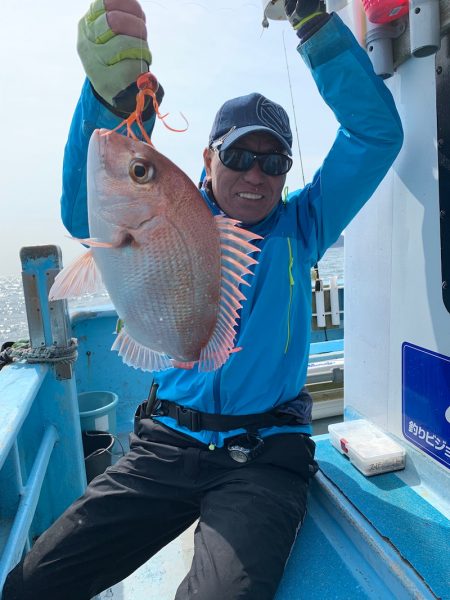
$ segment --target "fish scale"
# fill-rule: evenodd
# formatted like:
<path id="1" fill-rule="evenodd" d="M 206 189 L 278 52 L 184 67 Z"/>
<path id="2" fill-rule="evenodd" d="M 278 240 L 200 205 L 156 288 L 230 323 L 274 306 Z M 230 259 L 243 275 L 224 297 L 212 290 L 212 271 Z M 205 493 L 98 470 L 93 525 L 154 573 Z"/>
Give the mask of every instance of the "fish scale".
<path id="1" fill-rule="evenodd" d="M 175 252 L 164 256 L 159 253 L 153 254 L 141 247 L 134 250 L 121 265 L 117 272 L 109 271 L 111 282 L 105 282 L 118 313 L 127 325 L 127 331 L 137 341 L 157 351 L 165 351 L 171 355 L 186 354 L 185 347 L 197 342 L 188 342 L 192 329 L 192 323 L 199 320 L 198 307 L 199 303 L 194 301 L 195 289 L 191 284 L 192 278 L 189 274 L 187 257 Z M 129 287 L 134 290 L 134 302 L 130 303 L 127 296 Z M 126 288 L 120 284 L 132 272 L 132 277 Z M 109 252 L 98 248 L 97 252 Z M 160 340 L 164 340 L 165 347 L 163 348 Z M 182 340 L 184 348 L 179 346 Z M 151 246 L 158 248 L 155 243 Z"/>

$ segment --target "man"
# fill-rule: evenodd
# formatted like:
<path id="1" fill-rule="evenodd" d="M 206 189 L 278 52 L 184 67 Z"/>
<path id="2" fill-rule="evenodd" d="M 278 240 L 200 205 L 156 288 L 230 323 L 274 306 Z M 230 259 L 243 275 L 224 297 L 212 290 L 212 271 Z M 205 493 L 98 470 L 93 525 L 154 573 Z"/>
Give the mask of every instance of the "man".
<path id="1" fill-rule="evenodd" d="M 322 95 L 340 123 L 336 141 L 310 185 L 286 198 L 280 198 L 290 165 L 292 137 L 286 112 L 278 105 L 257 93 L 230 100 L 221 107 L 212 127 L 208 148 L 204 152 L 205 176 L 201 192 L 212 213 L 224 212 L 263 237 L 252 283 L 242 309 L 237 334 L 237 344 L 243 348 L 212 374 L 174 368 L 157 374 L 148 402 L 140 407 L 128 454 L 89 486 L 87 490 L 37 542 L 24 560 L 12 571 L 6 583 L 3 600 L 85 600 L 121 580 L 199 518 L 195 536 L 195 553 L 191 569 L 177 591 L 176 600 L 246 599 L 261 600 L 273 598 L 305 512 L 308 483 L 316 468 L 311 430 L 311 400 L 303 389 L 308 361 L 311 300 L 310 270 L 376 189 L 400 150 L 403 130 L 390 92 L 374 73 L 369 59 L 337 16 L 326 14 L 318 0 L 285 0 L 286 12 L 301 41 L 297 50 L 308 65 Z M 134 80 L 142 69 L 141 55 L 150 64 L 142 9 L 132 0 L 120 2 L 122 12 L 114 11 L 114 1 L 97 0 L 80 26 L 79 49 L 88 77 L 74 118 L 65 155 L 62 208 L 64 223 L 75 237 L 88 236 L 84 171 L 88 139 L 94 127 L 112 127 L 133 108 Z M 152 130 L 154 116 L 148 107 L 146 128 Z M 106 66 L 111 55 L 125 58 Z"/>

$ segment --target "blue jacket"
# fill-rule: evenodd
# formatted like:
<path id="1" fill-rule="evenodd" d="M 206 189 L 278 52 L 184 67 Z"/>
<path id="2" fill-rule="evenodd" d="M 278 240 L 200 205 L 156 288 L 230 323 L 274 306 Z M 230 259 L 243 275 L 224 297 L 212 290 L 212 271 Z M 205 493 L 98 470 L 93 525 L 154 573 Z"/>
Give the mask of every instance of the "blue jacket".
<path id="1" fill-rule="evenodd" d="M 297 50 L 311 71 L 320 93 L 340 124 L 334 144 L 311 183 L 279 203 L 268 217 L 248 229 L 264 236 L 250 288 L 244 289 L 247 299 L 243 306 L 236 342 L 243 350 L 231 355 L 227 362 L 215 372 L 199 373 L 196 368 L 191 370 L 173 369 L 154 374 L 159 387 L 158 395 L 188 407 L 211 413 L 242 414 L 265 412 L 276 406 L 296 399 L 306 380 L 310 338 L 311 308 L 311 289 L 310 270 L 371 196 L 396 158 L 403 141 L 402 126 L 391 94 L 381 79 L 375 75 L 369 58 L 336 14 Z M 88 140 L 94 127 L 112 127 L 119 121 L 92 97 L 90 86 L 86 83 L 74 117 L 65 154 L 62 208 L 64 224 L 74 236 L 87 236 L 85 165 Z M 311 432 L 311 405 L 297 402 L 300 417 L 298 426 L 264 429 L 261 435 L 269 435 L 283 431 Z M 224 435 L 205 431 L 194 433 L 178 425 L 169 417 L 160 417 L 164 423 L 207 444 L 223 445 Z M 213 212 L 217 212 L 214 201 L 202 190 L 205 200 Z M 226 437 L 243 431 L 227 432 Z M 146 124 L 151 131 L 153 121 Z"/>

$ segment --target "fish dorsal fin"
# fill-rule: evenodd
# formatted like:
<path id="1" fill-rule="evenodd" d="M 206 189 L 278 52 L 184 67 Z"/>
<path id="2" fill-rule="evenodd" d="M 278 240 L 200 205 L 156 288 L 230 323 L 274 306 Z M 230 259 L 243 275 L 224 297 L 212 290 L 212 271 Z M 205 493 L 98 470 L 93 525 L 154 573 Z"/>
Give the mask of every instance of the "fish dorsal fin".
<path id="1" fill-rule="evenodd" d="M 120 330 L 110 350 L 116 350 L 124 363 L 137 369 L 139 368 L 145 371 L 160 371 L 173 367 L 172 361 L 167 355 L 161 354 L 144 346 L 131 337 L 126 331 L 126 325 Z"/>
<path id="2" fill-rule="evenodd" d="M 206 346 L 201 350 L 198 367 L 199 371 L 211 371 L 217 369 L 225 363 L 234 346 L 235 328 L 238 317 L 238 312 L 242 306 L 245 297 L 239 289 L 239 284 L 250 285 L 243 279 L 244 275 L 253 273 L 248 267 L 258 262 L 248 254 L 260 250 L 249 241 L 262 238 L 258 235 L 238 227 L 241 222 L 219 215 L 214 217 L 219 231 L 221 247 L 221 285 L 218 318 L 213 332 Z"/>
<path id="3" fill-rule="evenodd" d="M 100 272 L 95 263 L 92 252 L 88 251 L 74 261 L 66 267 L 57 275 L 49 293 L 49 300 L 55 300 L 80 296 L 87 293 L 97 293 L 105 291 Z"/>

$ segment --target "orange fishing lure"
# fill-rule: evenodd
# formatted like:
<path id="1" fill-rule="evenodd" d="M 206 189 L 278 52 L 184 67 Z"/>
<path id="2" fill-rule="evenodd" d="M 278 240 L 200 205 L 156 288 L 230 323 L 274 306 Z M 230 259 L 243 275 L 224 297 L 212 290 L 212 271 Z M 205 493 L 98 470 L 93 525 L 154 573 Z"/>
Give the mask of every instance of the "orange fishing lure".
<path id="1" fill-rule="evenodd" d="M 156 92 L 158 88 L 158 82 L 156 77 L 150 71 L 142 74 L 137 78 L 136 83 L 139 91 L 136 97 L 136 109 L 114 129 L 110 131 L 116 131 L 125 126 L 127 127 L 127 136 L 137 141 L 138 139 L 132 128 L 135 122 L 145 141 L 152 146 L 152 142 L 145 129 L 143 123 L 142 116 L 145 109 L 146 97 L 150 96 L 152 99 L 153 107 L 156 115 L 162 122 L 167 129 L 176 132 L 183 132 L 187 130 L 188 126 L 188 122 L 182 113 L 180 113 L 186 123 L 185 129 L 176 129 L 168 125 L 165 120 L 169 113 L 162 115 L 159 110 L 159 105 L 156 96 Z"/>

